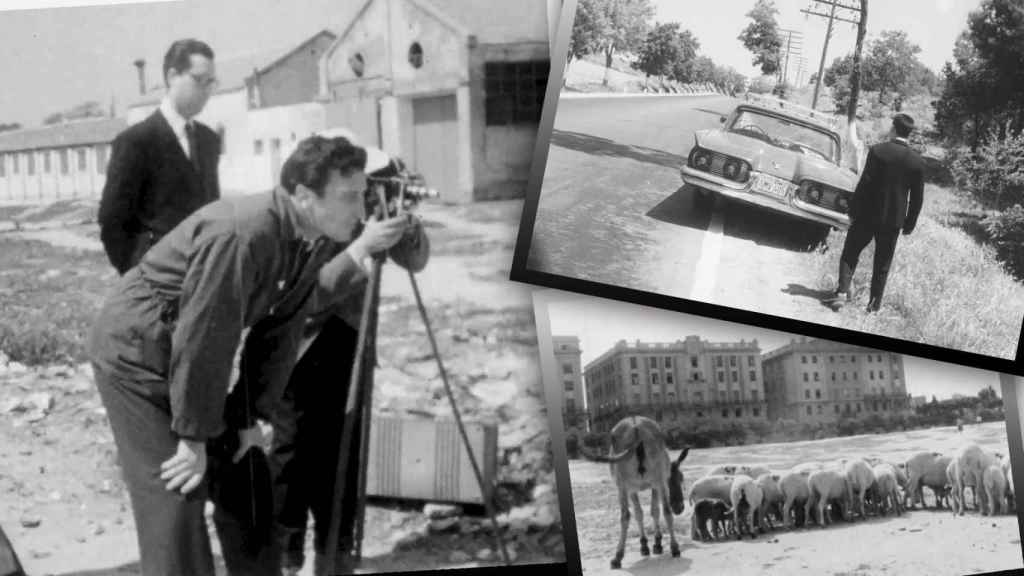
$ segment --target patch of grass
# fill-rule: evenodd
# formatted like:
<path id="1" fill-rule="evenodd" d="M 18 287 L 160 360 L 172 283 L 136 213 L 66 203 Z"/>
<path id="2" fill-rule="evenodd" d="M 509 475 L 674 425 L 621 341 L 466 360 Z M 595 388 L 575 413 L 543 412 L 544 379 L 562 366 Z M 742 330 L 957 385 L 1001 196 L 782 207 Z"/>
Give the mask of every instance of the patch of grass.
<path id="1" fill-rule="evenodd" d="M 925 194 L 925 206 L 913 235 L 900 237 L 891 269 L 881 312 L 870 315 L 864 312 L 869 287 L 873 257 L 873 244 L 863 252 L 853 281 L 856 304 L 845 307 L 839 314 L 839 323 L 846 328 L 1004 358 L 1014 359 L 1024 310 L 1024 289 L 1006 270 L 991 247 L 979 244 L 962 231 L 942 225 L 960 213 L 970 214 L 972 209 L 944 189 L 928 185 Z M 812 254 L 821 276 L 815 280 L 818 290 L 833 290 L 845 233 L 832 233 L 826 243 L 826 249 Z"/>
<path id="2" fill-rule="evenodd" d="M 86 361 L 85 341 L 94 318 L 116 276 L 102 252 L 58 248 L 38 241 L 2 238 L 0 244 L 0 348 L 11 360 L 30 365 L 42 365 L 56 363 L 76 363 Z"/>

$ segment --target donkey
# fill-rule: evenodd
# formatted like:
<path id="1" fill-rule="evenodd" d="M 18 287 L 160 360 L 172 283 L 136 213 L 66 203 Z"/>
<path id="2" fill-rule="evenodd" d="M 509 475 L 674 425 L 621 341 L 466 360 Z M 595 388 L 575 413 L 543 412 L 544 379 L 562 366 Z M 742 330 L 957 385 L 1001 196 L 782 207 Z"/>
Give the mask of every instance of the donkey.
<path id="1" fill-rule="evenodd" d="M 663 553 L 660 515 L 663 510 L 669 535 L 671 556 L 680 557 L 680 549 L 675 536 L 673 524 L 673 515 L 681 515 L 685 507 L 683 491 L 684 479 L 679 467 L 690 451 L 687 446 L 674 462 L 669 455 L 664 434 L 656 422 L 643 416 L 631 416 L 621 420 L 610 430 L 611 446 L 608 455 L 588 455 L 594 460 L 610 463 L 610 471 L 618 489 L 620 509 L 620 537 L 616 553 L 610 564 L 613 569 L 620 569 L 630 517 L 629 502 L 633 504 L 639 530 L 642 557 L 650 555 L 643 522 L 643 513 L 638 493 L 651 489 L 651 511 L 654 527 L 654 554 Z"/>

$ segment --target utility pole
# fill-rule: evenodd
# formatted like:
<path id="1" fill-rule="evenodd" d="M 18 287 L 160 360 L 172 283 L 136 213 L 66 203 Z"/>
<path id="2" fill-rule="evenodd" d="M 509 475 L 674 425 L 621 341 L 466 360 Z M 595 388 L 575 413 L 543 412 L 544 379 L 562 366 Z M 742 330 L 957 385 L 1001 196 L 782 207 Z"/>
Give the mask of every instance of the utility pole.
<path id="1" fill-rule="evenodd" d="M 834 21 L 840 21 L 858 26 L 860 25 L 861 11 L 859 4 L 855 4 L 858 0 L 812 0 L 812 7 L 818 4 L 824 4 L 830 7 L 828 14 L 814 11 L 810 8 L 801 10 L 804 14 L 828 18 L 828 25 L 818 70 L 812 104 L 812 108 L 816 108 L 822 80 L 830 40 L 834 30 Z M 837 10 L 853 11 L 856 15 L 856 20 L 837 15 Z"/>
<path id="2" fill-rule="evenodd" d="M 784 47 L 783 65 L 779 67 L 779 83 L 784 84 L 788 82 L 789 78 L 789 64 L 792 56 L 794 60 L 802 56 L 802 44 L 803 38 L 801 33 L 795 30 L 785 29 L 778 30 L 786 36 Z"/>

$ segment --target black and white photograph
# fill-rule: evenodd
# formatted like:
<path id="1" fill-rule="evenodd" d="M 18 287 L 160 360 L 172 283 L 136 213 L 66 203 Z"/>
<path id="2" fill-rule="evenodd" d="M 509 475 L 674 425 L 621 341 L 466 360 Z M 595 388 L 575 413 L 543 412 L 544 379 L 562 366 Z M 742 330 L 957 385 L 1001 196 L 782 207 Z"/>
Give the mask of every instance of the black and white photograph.
<path id="1" fill-rule="evenodd" d="M 564 569 L 565 554 L 529 288 L 507 279 L 550 67 L 550 43 L 559 3 L 540 0 L 519 1 L 513 18 L 480 0 L 264 0 L 63 2 L 0 4 L 3 89 L 0 108 L 0 573 L 75 576 L 323 575 L 509 566 Z"/>
<path id="2" fill-rule="evenodd" d="M 583 574 L 715 575 L 886 574 L 959 576 L 1024 569 L 1012 467 L 1020 467 L 1020 443 L 1012 454 L 1007 414 L 1020 399 L 1003 402 L 1016 379 L 991 372 L 916 357 L 553 290 L 534 293 L 539 334 L 549 406 L 560 408 L 563 426 L 551 434 L 565 444 L 575 538 Z"/>
<path id="3" fill-rule="evenodd" d="M 673 0 L 577 0 L 571 27 L 563 27 L 552 79 L 562 86 L 551 102 L 550 147 L 537 153 L 536 189 L 529 189 L 512 278 L 538 285 L 716 317 L 725 313 L 768 328 L 783 322 L 793 330 L 891 348 L 906 345 L 935 359 L 950 351 L 977 367 L 1009 366 L 1017 354 L 1024 311 L 1021 250 L 1022 211 L 1020 73 L 1023 69 L 1021 0 L 722 0 L 706 7 Z"/>

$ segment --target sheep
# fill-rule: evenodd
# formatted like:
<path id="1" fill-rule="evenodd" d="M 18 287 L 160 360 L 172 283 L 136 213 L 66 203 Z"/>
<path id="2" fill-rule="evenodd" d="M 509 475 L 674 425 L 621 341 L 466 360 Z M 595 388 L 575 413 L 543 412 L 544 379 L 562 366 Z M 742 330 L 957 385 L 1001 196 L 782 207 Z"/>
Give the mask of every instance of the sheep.
<path id="1" fill-rule="evenodd" d="M 876 466 L 872 469 L 875 479 L 874 490 L 879 502 L 883 514 L 887 513 L 887 509 L 895 511 L 897 515 L 901 515 L 903 508 L 897 487 L 898 485 L 896 467 L 891 464 L 882 463 Z"/>
<path id="2" fill-rule="evenodd" d="M 735 475 L 731 489 L 731 501 L 734 522 L 737 533 L 737 539 L 741 539 L 744 525 L 752 538 L 756 538 L 754 528 L 755 520 L 761 533 L 765 532 L 763 516 L 760 512 L 762 506 L 763 494 L 760 487 L 747 475 Z M 744 519 L 741 523 L 741 514 Z"/>
<path id="3" fill-rule="evenodd" d="M 763 467 L 747 465 L 728 464 L 730 465 L 721 465 L 711 469 L 704 476 L 727 475 L 746 475 L 752 478 L 756 478 L 763 474 L 771 473 L 771 470 Z"/>
<path id="4" fill-rule="evenodd" d="M 921 487 L 928 487 L 935 494 L 936 508 L 941 507 L 941 502 L 945 493 L 945 487 L 947 483 L 946 472 L 949 462 L 952 458 L 937 452 L 920 452 L 909 459 L 905 464 L 907 475 L 905 498 L 906 505 L 912 509 L 919 500 L 924 507 L 923 495 L 921 491 Z"/>
<path id="5" fill-rule="evenodd" d="M 975 444 L 970 444 L 958 450 L 954 458 L 958 463 L 960 486 L 954 485 L 954 490 L 959 490 L 959 495 L 961 499 L 960 516 L 963 512 L 963 492 L 966 485 L 974 486 L 973 492 L 978 504 L 978 509 L 984 516 L 989 510 L 984 485 L 983 476 L 985 471 L 989 466 L 999 463 L 998 459 Z"/>
<path id="6" fill-rule="evenodd" d="M 872 485 L 875 480 L 875 476 L 872 470 L 864 460 L 860 459 L 848 460 L 844 468 L 844 473 L 848 479 L 851 492 L 855 497 L 859 505 L 859 513 L 862 517 L 866 517 L 865 506 L 865 496 L 867 491 Z"/>
<path id="7" fill-rule="evenodd" d="M 791 520 L 790 511 L 803 510 L 810 497 L 808 482 L 810 471 L 792 471 L 782 475 L 778 484 L 784 500 L 782 515 L 784 525 L 788 527 L 798 524 L 802 525 L 802 521 L 797 523 L 795 518 Z M 805 514 L 804 521 L 809 519 Z"/>
<path id="8" fill-rule="evenodd" d="M 840 504 L 842 517 L 845 521 L 848 517 L 847 509 L 852 499 L 852 493 L 849 479 L 842 471 L 835 469 L 825 469 L 810 473 L 808 480 L 808 484 L 810 495 L 807 502 L 805 516 L 810 517 L 812 505 L 816 504 L 818 516 L 818 524 L 823 527 L 832 521 L 827 512 L 828 504 L 836 500 Z"/>
<path id="9" fill-rule="evenodd" d="M 1004 507 L 1006 488 L 1006 478 L 1005 473 L 1000 463 L 993 463 L 983 471 L 983 480 L 984 490 L 989 506 L 988 510 L 989 515 L 1002 514 Z"/>
<path id="10" fill-rule="evenodd" d="M 720 537 L 724 523 L 732 511 L 724 501 L 716 499 L 700 499 L 694 506 L 693 516 L 691 520 L 691 536 L 694 541 L 711 539 L 711 535 L 708 531 L 707 524 L 710 520 L 712 527 L 712 532 L 715 539 Z"/>
<path id="11" fill-rule="evenodd" d="M 784 500 L 781 489 L 779 485 L 780 476 L 776 474 L 765 473 L 756 478 L 755 482 L 762 491 L 763 496 L 762 500 L 761 515 L 764 520 L 767 521 L 769 528 L 773 527 L 771 520 L 773 516 L 781 522 L 783 521 L 782 511 L 782 507 Z"/>

